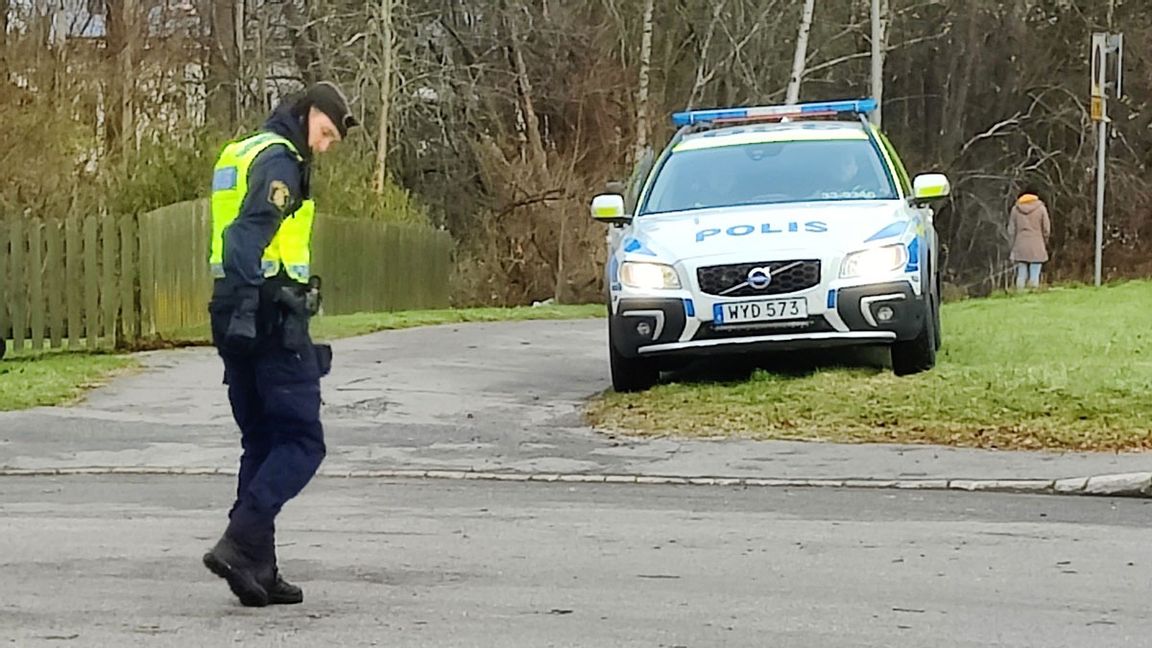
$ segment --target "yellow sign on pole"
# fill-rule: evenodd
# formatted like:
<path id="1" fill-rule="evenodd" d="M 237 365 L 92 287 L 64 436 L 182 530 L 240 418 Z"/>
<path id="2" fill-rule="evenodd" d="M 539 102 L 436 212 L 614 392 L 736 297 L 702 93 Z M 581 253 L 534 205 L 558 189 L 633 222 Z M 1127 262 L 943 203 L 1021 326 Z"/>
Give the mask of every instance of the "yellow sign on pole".
<path id="1" fill-rule="evenodd" d="M 1095 96 L 1091 98 L 1091 119 L 1095 121 L 1102 121 L 1105 119 L 1104 106 L 1104 101 L 1103 97 Z"/>
<path id="2" fill-rule="evenodd" d="M 1107 46 L 1107 40 L 1108 34 L 1100 33 L 1095 33 L 1092 38 L 1091 59 L 1091 118 L 1095 121 L 1104 121 L 1106 117 L 1105 98 L 1107 90 L 1107 63 L 1108 59 Z"/>

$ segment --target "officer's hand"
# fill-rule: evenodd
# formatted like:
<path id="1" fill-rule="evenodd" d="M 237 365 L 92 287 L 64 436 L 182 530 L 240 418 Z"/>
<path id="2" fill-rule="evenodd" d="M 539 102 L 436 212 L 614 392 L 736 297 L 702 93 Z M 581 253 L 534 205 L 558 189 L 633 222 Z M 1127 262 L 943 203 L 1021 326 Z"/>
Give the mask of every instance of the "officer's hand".
<path id="1" fill-rule="evenodd" d="M 322 301 L 321 293 L 317 290 L 309 290 L 305 296 L 306 307 L 309 314 L 313 316 L 318 315 L 321 309 Z"/>
<path id="2" fill-rule="evenodd" d="M 322 305 L 322 296 L 321 291 L 322 281 L 320 277 L 314 275 L 310 277 L 308 284 L 308 290 L 306 294 L 306 301 L 308 310 L 311 315 L 316 315 L 320 312 Z"/>
<path id="3" fill-rule="evenodd" d="M 237 289 L 237 301 L 225 335 L 224 342 L 225 350 L 234 354 L 250 354 L 256 346 L 257 329 L 258 291 L 255 287 Z"/>

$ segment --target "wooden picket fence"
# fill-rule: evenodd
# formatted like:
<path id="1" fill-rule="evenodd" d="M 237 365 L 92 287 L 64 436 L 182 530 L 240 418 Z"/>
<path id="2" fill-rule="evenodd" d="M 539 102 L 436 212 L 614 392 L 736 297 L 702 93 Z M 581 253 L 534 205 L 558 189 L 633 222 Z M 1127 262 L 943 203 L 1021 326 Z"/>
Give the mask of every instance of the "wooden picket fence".
<path id="1" fill-rule="evenodd" d="M 117 339 L 134 339 L 140 336 L 137 292 L 132 278 L 138 274 L 139 250 L 135 219 L 89 218 L 64 220 L 18 219 L 0 220 L 0 340 L 11 339 L 16 348 L 98 348 L 114 345 Z"/>
<path id="2" fill-rule="evenodd" d="M 207 304 L 213 286 L 208 264 L 210 217 L 206 200 L 175 204 L 137 217 L 95 217 L 54 220 L 31 218 L 0 219 L 0 342 L 11 339 L 14 349 L 77 348 L 108 348 L 156 338 L 171 339 L 202 335 L 207 326 Z M 330 314 L 444 307 L 448 306 L 452 238 L 445 232 L 407 226 L 318 215 L 316 223 L 313 270 L 324 278 L 325 313 Z"/>
<path id="3" fill-rule="evenodd" d="M 142 255 L 140 279 L 142 329 L 146 336 L 168 338 L 190 336 L 207 324 L 207 304 L 211 296 L 213 281 L 209 267 L 210 215 L 206 200 L 167 206 L 140 216 L 140 240 Z"/>

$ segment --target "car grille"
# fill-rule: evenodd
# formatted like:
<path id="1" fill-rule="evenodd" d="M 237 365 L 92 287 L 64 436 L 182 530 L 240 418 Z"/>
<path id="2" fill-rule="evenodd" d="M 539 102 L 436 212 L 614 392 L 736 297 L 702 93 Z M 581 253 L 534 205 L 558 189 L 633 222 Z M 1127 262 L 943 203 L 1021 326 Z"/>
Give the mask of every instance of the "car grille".
<path id="1" fill-rule="evenodd" d="M 820 285 L 820 260 L 791 260 L 702 267 L 697 269 L 697 277 L 700 288 L 706 294 L 729 297 L 747 297 L 781 295 L 805 290 Z M 733 290 L 738 285 L 747 282 L 748 273 L 755 268 L 769 268 L 772 276 L 770 284 L 762 289 L 756 289 L 749 285 Z"/>

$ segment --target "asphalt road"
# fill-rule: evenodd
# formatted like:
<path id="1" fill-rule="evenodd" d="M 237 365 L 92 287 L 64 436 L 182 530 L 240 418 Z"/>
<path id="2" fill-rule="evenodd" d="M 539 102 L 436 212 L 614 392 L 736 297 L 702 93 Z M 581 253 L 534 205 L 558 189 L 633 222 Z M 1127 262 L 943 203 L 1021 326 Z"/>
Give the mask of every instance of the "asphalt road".
<path id="1" fill-rule="evenodd" d="M 860 648 L 1139 647 L 1152 643 L 1152 549 L 1148 501 L 1089 498 L 869 491 L 534 484 L 320 478 L 286 509 L 280 520 L 281 561 L 286 575 L 306 588 L 302 606 L 253 610 L 241 608 L 198 560 L 220 531 L 233 482 L 225 477 L 111 477 L 0 478 L 0 646 L 184 646 L 687 647 L 747 646 Z"/>

